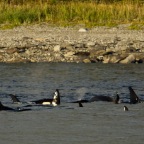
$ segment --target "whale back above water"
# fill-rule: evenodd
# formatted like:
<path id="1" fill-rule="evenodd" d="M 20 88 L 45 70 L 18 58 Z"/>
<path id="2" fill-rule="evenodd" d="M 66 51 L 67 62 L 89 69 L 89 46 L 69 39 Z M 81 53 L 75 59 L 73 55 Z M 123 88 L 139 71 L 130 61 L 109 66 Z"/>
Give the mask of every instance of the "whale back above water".
<path id="1" fill-rule="evenodd" d="M 13 110 L 15 109 L 5 106 L 0 102 L 0 111 L 3 110 Z"/>
<path id="2" fill-rule="evenodd" d="M 21 108 L 17 108 L 15 109 L 10 107 L 4 106 L 0 101 L 0 111 L 10 111 L 19 112 L 26 111 L 30 111 L 32 109 L 24 109 L 23 107 Z"/>
<path id="3" fill-rule="evenodd" d="M 78 100 L 70 102 L 68 103 L 88 103 L 90 101 L 88 100 L 87 100 L 83 99 L 85 100 L 81 99 L 83 100 Z"/>
<path id="4" fill-rule="evenodd" d="M 113 102 L 113 98 L 112 97 L 100 95 L 101 96 L 95 96 L 90 99 L 89 102 L 100 101 L 102 101 Z"/>
<path id="5" fill-rule="evenodd" d="M 98 101 L 111 102 L 115 102 L 113 103 L 118 104 L 120 99 L 118 93 L 116 93 L 116 96 L 114 98 L 109 96 L 99 95 L 94 96 L 88 100 L 84 99 L 79 100 L 70 102 L 71 103 L 89 103 L 87 102 L 91 103 L 90 102 Z"/>

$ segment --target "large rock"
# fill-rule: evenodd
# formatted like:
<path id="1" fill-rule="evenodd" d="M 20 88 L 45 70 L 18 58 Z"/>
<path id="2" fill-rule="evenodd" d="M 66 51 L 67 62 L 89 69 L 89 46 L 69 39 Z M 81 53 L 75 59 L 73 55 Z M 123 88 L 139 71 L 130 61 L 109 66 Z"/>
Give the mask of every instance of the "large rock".
<path id="1" fill-rule="evenodd" d="M 70 51 L 65 54 L 63 55 L 66 57 L 72 57 L 75 53 L 76 52 Z"/>
<path id="2" fill-rule="evenodd" d="M 91 60 L 89 59 L 84 59 L 83 62 L 86 63 L 91 63 Z"/>
<path id="3" fill-rule="evenodd" d="M 103 63 L 119 63 L 119 62 L 121 59 L 120 55 L 106 55 L 108 56 L 104 56 L 103 59 Z"/>
<path id="4" fill-rule="evenodd" d="M 91 47 L 95 46 L 95 42 L 91 42 L 91 41 L 87 43 L 87 46 L 91 46 Z"/>
<path id="5" fill-rule="evenodd" d="M 17 48 L 8 48 L 10 49 L 6 49 L 5 52 L 9 54 L 12 54 L 18 51 Z"/>
<path id="6" fill-rule="evenodd" d="M 54 50 L 55 52 L 59 52 L 61 50 L 61 46 L 60 45 L 56 45 L 55 47 L 54 45 Z"/>
<path id="7" fill-rule="evenodd" d="M 123 60 L 120 61 L 120 63 L 125 64 L 131 63 L 135 63 L 136 58 L 135 58 L 134 54 L 131 54 Z"/>

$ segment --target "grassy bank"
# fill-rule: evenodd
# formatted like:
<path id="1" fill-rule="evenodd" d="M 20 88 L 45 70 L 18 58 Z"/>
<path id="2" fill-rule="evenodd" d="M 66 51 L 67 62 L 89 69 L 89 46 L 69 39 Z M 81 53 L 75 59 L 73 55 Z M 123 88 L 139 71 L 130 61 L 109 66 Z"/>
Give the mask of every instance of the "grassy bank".
<path id="1" fill-rule="evenodd" d="M 111 26 L 121 24 L 125 24 L 130 23 L 132 28 L 141 28 L 144 24 L 144 1 L 135 0 L 111 1 L 99 1 L 91 0 L 72 1 L 44 0 L 2 0 L 0 3 L 0 27 L 3 28 L 8 28 L 19 25 L 24 24 L 29 24 L 36 23 L 45 22 L 62 26 L 81 24 L 84 24 L 89 27 L 100 25 L 101 26 Z"/>

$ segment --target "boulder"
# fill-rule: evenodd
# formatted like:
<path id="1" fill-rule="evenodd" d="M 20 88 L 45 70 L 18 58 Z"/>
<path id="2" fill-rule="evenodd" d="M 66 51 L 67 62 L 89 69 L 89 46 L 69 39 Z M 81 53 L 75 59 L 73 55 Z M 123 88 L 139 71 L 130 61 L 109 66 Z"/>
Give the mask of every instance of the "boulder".
<path id="1" fill-rule="evenodd" d="M 16 52 L 17 52 L 17 48 L 9 48 L 4 51 L 8 54 L 12 54 Z"/>
<path id="2" fill-rule="evenodd" d="M 119 63 L 119 62 L 121 59 L 122 58 L 118 55 L 106 55 L 108 56 L 104 56 L 103 59 L 103 63 Z"/>
<path id="3" fill-rule="evenodd" d="M 83 62 L 86 63 L 91 63 L 91 60 L 89 59 L 84 59 Z"/>
<path id="4" fill-rule="evenodd" d="M 71 51 L 67 52 L 65 55 L 64 53 L 64 57 L 70 57 L 74 55 L 75 53 L 76 52 Z"/>
<path id="5" fill-rule="evenodd" d="M 54 52 L 59 52 L 61 50 L 61 46 L 60 45 L 56 45 L 55 47 L 54 45 Z"/>
<path id="6" fill-rule="evenodd" d="M 88 41 L 87 46 L 91 46 L 91 47 L 95 46 L 95 42 L 89 42 Z"/>
<path id="7" fill-rule="evenodd" d="M 136 58 L 135 58 L 134 54 L 131 54 L 123 60 L 120 61 L 120 63 L 125 64 L 131 63 L 135 63 Z"/>

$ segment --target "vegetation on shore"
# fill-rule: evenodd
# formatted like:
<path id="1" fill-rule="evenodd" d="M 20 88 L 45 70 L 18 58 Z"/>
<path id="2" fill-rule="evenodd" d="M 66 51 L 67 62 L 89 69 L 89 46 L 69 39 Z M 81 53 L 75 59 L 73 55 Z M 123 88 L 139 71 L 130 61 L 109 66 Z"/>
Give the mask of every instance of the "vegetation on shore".
<path id="1" fill-rule="evenodd" d="M 144 24 L 144 0 L 1 0 L 0 3 L 0 28 L 9 28 L 20 25 L 25 24 L 30 24 L 44 22 L 57 25 L 60 26 L 65 26 L 72 25 L 83 24 L 88 27 L 98 26 L 113 26 L 121 24 L 131 24 L 131 28 L 136 29 L 143 28 Z"/>

